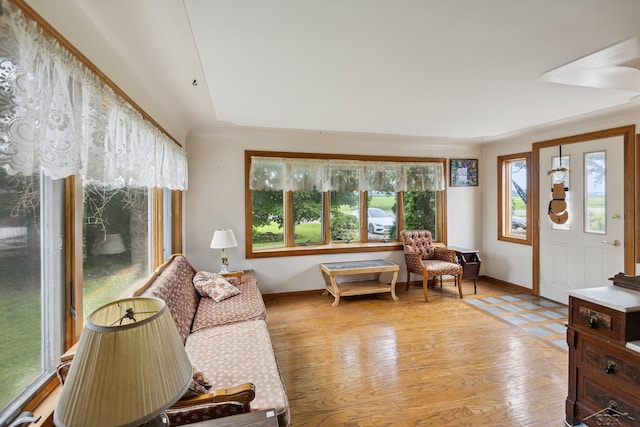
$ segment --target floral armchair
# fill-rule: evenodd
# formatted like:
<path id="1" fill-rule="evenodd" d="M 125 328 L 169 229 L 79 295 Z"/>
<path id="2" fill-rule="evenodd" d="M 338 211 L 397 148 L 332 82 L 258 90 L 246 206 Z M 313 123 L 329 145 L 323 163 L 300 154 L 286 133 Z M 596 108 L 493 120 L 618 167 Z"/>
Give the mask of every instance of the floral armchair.
<path id="1" fill-rule="evenodd" d="M 423 289 L 425 302 L 428 302 L 427 289 L 428 279 L 438 277 L 444 275 L 451 275 L 455 277 L 455 282 L 458 287 L 460 298 L 463 298 L 461 285 L 463 268 L 458 264 L 455 251 L 445 248 L 433 246 L 431 231 L 425 230 L 405 230 L 401 232 L 401 239 L 403 246 L 405 261 L 407 269 L 407 291 L 410 283 L 411 273 L 422 275 L 423 279 Z"/>

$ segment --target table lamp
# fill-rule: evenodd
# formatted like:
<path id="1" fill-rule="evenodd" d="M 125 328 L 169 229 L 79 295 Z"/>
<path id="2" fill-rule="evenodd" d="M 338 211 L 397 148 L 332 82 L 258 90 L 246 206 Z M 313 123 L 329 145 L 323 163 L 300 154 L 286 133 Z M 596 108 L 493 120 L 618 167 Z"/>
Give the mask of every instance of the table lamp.
<path id="1" fill-rule="evenodd" d="M 210 247 L 216 249 L 221 249 L 222 251 L 221 255 L 222 259 L 220 274 L 227 273 L 228 261 L 225 255 L 225 249 L 228 248 L 235 247 L 238 245 L 232 229 L 217 229 L 214 233 L 211 243 Z"/>
<path id="2" fill-rule="evenodd" d="M 54 424 L 61 427 L 146 426 L 169 425 L 163 411 L 179 400 L 189 387 L 193 374 L 192 367 L 173 319 L 164 301 L 157 298 L 135 297 L 114 301 L 99 308 L 87 318 L 76 352 L 54 413 Z"/>

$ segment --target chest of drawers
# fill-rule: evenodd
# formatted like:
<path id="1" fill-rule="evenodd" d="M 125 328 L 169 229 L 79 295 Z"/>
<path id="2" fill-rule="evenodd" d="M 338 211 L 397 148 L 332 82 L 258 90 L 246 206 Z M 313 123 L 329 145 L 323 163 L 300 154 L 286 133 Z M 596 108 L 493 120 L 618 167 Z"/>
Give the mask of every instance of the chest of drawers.
<path id="1" fill-rule="evenodd" d="M 577 425 L 583 422 L 590 426 L 603 425 L 640 426 L 640 352 L 627 348 L 627 343 L 640 340 L 640 292 L 612 286 L 602 287 L 571 291 L 569 299 L 569 322 L 567 332 L 567 341 L 569 349 L 569 388 L 566 403 L 566 420 L 569 425 Z"/>

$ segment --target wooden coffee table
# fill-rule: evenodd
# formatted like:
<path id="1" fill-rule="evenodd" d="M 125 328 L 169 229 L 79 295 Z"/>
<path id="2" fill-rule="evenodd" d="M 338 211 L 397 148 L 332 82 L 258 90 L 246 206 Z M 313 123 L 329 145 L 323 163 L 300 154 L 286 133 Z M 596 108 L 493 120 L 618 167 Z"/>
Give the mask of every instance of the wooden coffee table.
<path id="1" fill-rule="evenodd" d="M 374 259 L 376 260 L 353 261 L 343 262 L 323 263 L 319 265 L 326 285 L 323 295 L 332 294 L 335 299 L 331 306 L 337 306 L 341 296 L 348 296 L 390 292 L 393 300 L 399 300 L 395 293 L 395 286 L 399 269 L 398 265 L 382 259 Z M 350 280 L 340 281 L 336 279 L 341 276 L 360 275 L 373 274 L 374 274 L 374 280 Z M 384 272 L 392 272 L 392 278 L 390 283 L 380 282 L 380 274 Z"/>

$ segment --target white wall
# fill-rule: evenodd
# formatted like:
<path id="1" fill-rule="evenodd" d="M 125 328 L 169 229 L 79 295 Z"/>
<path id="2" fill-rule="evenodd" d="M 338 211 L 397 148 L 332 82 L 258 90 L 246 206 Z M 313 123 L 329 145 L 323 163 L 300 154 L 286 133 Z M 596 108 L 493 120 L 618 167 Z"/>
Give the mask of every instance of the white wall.
<path id="1" fill-rule="evenodd" d="M 457 158 L 480 158 L 480 145 L 468 141 L 381 135 L 246 128 L 222 126 L 213 133 L 189 135 L 187 145 L 189 168 L 189 188 L 185 195 L 185 254 L 197 269 L 217 272 L 220 267 L 220 251 L 208 248 L 215 228 L 233 228 L 240 246 L 226 250 L 231 269 L 255 269 L 263 293 L 276 293 L 320 289 L 325 286 L 317 264 L 327 261 L 385 258 L 401 265 L 399 280 L 405 281 L 406 273 L 402 251 L 246 259 L 244 251 L 244 150 L 257 150 L 307 152 Z M 482 218 L 481 181 L 479 187 L 460 187 L 448 188 L 447 200 L 448 218 L 448 244 L 458 246 L 480 248 L 482 244 Z"/>
<path id="2" fill-rule="evenodd" d="M 640 130 L 640 106 L 632 103 L 631 107 L 614 109 L 497 138 L 481 145 L 468 141 L 397 136 L 244 128 L 223 125 L 213 133 L 189 135 L 187 147 L 189 163 L 189 188 L 185 196 L 185 253 L 197 269 L 218 271 L 220 264 L 220 252 L 208 248 L 214 228 L 232 227 L 240 243 L 239 247 L 227 250 L 231 268 L 254 268 L 264 293 L 274 293 L 321 289 L 324 285 L 318 266 L 320 262 L 329 261 L 367 259 L 383 257 L 401 265 L 399 280 L 405 281 L 406 273 L 401 251 L 386 252 L 245 259 L 244 247 L 244 150 L 259 150 L 460 158 L 479 158 L 479 187 L 447 187 L 448 244 L 458 246 L 480 249 L 482 260 L 482 274 L 528 288 L 532 288 L 532 251 L 530 246 L 497 241 L 497 156 L 530 151 L 533 143 L 541 141 L 634 124 Z"/>
<path id="3" fill-rule="evenodd" d="M 585 116 L 567 121 L 533 129 L 501 138 L 496 141 L 485 143 L 482 147 L 482 163 L 484 167 L 480 172 L 483 205 L 482 220 L 482 231 L 483 241 L 482 248 L 483 274 L 532 289 L 532 250 L 530 246 L 498 241 L 497 236 L 498 231 L 497 216 L 498 203 L 497 196 L 497 156 L 531 151 L 533 143 L 606 129 L 635 124 L 637 133 L 640 128 L 640 105 L 634 104 L 625 108 L 612 109 L 605 112 Z"/>

